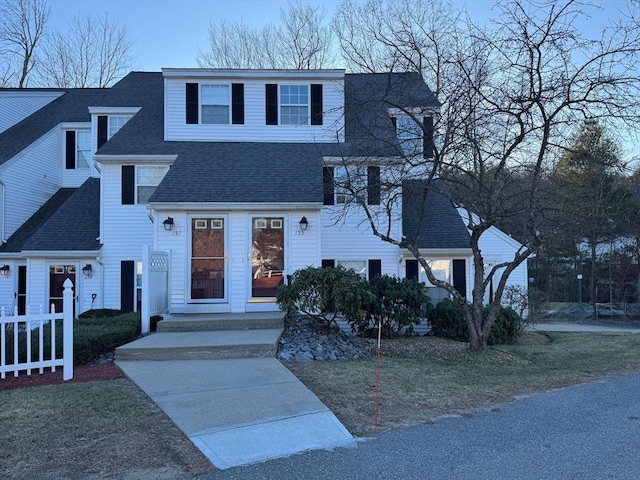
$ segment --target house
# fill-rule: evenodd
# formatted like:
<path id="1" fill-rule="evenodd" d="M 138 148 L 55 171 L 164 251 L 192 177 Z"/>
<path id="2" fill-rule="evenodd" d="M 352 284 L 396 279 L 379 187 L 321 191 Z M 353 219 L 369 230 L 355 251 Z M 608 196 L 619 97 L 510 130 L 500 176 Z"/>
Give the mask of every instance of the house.
<path id="1" fill-rule="evenodd" d="M 408 155 L 431 156 L 429 129 L 440 104 L 417 73 L 347 74 L 342 70 L 227 70 L 167 68 L 159 72 L 133 72 L 109 89 L 0 89 L 0 306 L 26 311 L 61 302 L 61 283 L 68 277 L 75 283 L 76 313 L 93 308 L 143 309 L 143 299 L 157 296 L 162 310 L 173 314 L 266 311 L 276 310 L 275 290 L 294 270 L 311 265 L 351 267 L 367 278 L 380 273 L 426 280 L 412 254 L 373 235 L 362 210 L 349 202 L 354 195 L 367 204 L 375 222 L 385 223 L 392 238 L 413 237 L 439 276 L 469 298 L 471 290 L 469 235 L 459 211 L 444 197 L 431 193 L 416 195 L 426 185 L 419 167 L 409 168 L 403 160 Z M 512 257 L 519 244 L 498 231 L 489 233 L 482 247 L 486 257 L 499 261 Z M 511 275 L 511 283 L 527 287 L 525 263 Z M 155 264 L 163 264 L 164 279 L 157 284 L 147 283 Z M 394 215 L 386 216 L 386 205 L 394 205 Z M 430 289 L 436 299 L 444 292 Z M 392 182 L 400 173 L 404 183 Z M 353 188 L 345 190 L 345 178 Z"/>

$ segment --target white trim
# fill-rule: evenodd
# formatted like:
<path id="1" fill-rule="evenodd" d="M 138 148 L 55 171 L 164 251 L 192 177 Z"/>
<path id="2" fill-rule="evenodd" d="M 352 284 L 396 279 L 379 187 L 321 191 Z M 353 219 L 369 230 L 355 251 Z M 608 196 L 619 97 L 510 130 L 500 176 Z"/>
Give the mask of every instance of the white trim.
<path id="1" fill-rule="evenodd" d="M 521 248 L 523 245 L 512 237 L 507 234 L 495 226 L 492 226 L 486 231 L 494 234 L 504 241 L 517 250 Z M 462 207 L 458 207 L 457 210 L 463 221 L 466 229 L 468 222 L 468 211 Z M 480 217 L 473 212 L 473 219 L 474 223 L 480 223 Z"/>
<path id="2" fill-rule="evenodd" d="M 147 204 L 147 208 L 159 211 L 165 211 L 167 210 L 178 211 L 243 211 L 247 210 L 254 211 L 261 211 L 284 212 L 294 210 L 320 210 L 322 206 L 322 202 L 315 202 L 299 203 L 293 202 L 289 203 L 285 202 L 271 203 L 254 203 L 232 202 L 228 203 L 216 202 L 187 202 L 183 203 L 173 202 L 152 202 Z"/>
<path id="3" fill-rule="evenodd" d="M 307 79 L 344 80 L 345 69 L 311 70 L 306 70 L 302 71 L 298 70 L 272 69 L 214 69 L 192 68 L 162 68 L 162 73 L 164 78 L 227 78 L 250 79 L 260 78 L 269 79 Z"/>
<path id="4" fill-rule="evenodd" d="M 72 251 L 30 251 L 24 250 L 19 254 L 23 257 L 30 258 L 50 258 L 52 262 L 56 259 L 64 259 L 85 258 L 89 257 L 92 258 L 96 258 L 100 254 L 99 250 L 89 251 L 78 251 L 80 250 Z"/>
<path id="5" fill-rule="evenodd" d="M 473 254 L 472 248 L 457 248 L 453 249 L 443 248 L 431 249 L 423 248 L 419 248 L 422 257 L 430 256 L 444 256 L 463 257 L 465 258 Z M 402 248 L 400 251 L 403 258 L 414 259 L 416 258 L 409 250 Z"/>
<path id="6" fill-rule="evenodd" d="M 178 155 L 143 155 L 145 154 L 137 155 L 115 155 L 97 154 L 93 156 L 94 161 L 104 164 L 107 163 L 173 163 Z"/>
<path id="7" fill-rule="evenodd" d="M 336 157 L 334 156 L 324 156 L 323 158 L 324 166 L 350 166 L 354 165 L 380 166 L 400 164 L 406 163 L 406 158 L 402 156 L 368 156 L 370 157 L 354 156 Z"/>
<path id="8" fill-rule="evenodd" d="M 88 110 L 90 114 L 101 115 L 134 115 L 138 113 L 141 109 L 141 107 L 126 107 L 122 106 L 112 107 L 105 107 L 89 106 Z"/>
<path id="9" fill-rule="evenodd" d="M 62 129 L 65 130 L 90 129 L 91 129 L 91 122 L 62 122 L 57 125 Z"/>

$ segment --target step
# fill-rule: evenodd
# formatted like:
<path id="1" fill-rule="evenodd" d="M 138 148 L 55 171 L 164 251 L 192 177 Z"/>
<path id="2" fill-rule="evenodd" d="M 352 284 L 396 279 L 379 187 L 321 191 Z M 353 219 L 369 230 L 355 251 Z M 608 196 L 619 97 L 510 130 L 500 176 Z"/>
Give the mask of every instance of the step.
<path id="1" fill-rule="evenodd" d="M 245 330 L 274 329 L 283 329 L 285 312 L 252 312 L 250 313 L 199 314 L 188 314 L 180 315 L 174 314 L 158 322 L 157 327 L 157 332 L 177 332 L 200 331 Z"/>
<path id="2" fill-rule="evenodd" d="M 196 360 L 242 358 L 253 358 L 276 357 L 278 341 L 283 330 L 279 329 L 239 330 L 183 332 L 159 332 L 150 334 L 116 349 L 116 360 Z"/>

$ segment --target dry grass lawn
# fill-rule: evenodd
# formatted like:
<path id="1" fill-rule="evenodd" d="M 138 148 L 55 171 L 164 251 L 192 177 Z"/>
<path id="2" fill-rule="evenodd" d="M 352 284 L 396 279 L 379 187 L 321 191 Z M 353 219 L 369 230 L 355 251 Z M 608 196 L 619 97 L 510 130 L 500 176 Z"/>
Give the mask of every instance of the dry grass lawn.
<path id="1" fill-rule="evenodd" d="M 0 478 L 15 479 L 186 479 L 214 469 L 174 424 L 134 385 L 124 378 L 109 381 L 43 386 L 0 391 Z M 546 335 L 526 334 L 518 345 L 494 347 L 482 352 L 471 352 L 466 344 L 430 337 L 418 337 L 382 341 L 378 430 L 432 421 L 442 415 L 469 414 L 479 408 L 488 408 L 519 396 L 598 379 L 611 374 L 640 370 L 640 334 L 564 333 Z M 375 434 L 374 415 L 377 357 L 346 361 L 288 364 L 292 371 L 334 412 L 353 434 L 363 436 Z"/>

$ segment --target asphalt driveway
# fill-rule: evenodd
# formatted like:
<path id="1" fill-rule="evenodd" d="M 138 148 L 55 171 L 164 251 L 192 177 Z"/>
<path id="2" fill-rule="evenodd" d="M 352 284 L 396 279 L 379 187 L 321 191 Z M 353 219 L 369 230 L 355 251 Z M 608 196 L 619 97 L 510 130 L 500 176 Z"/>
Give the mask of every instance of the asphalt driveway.
<path id="1" fill-rule="evenodd" d="M 286 480 L 343 479 L 470 479 L 477 480 L 524 479 L 640 479 L 640 372 L 527 397 L 464 417 L 444 418 L 431 425 L 399 429 L 359 443 L 357 448 L 342 448 L 331 451 L 315 451 L 245 467 L 234 468 L 197 478 L 201 480 L 234 479 Z"/>

